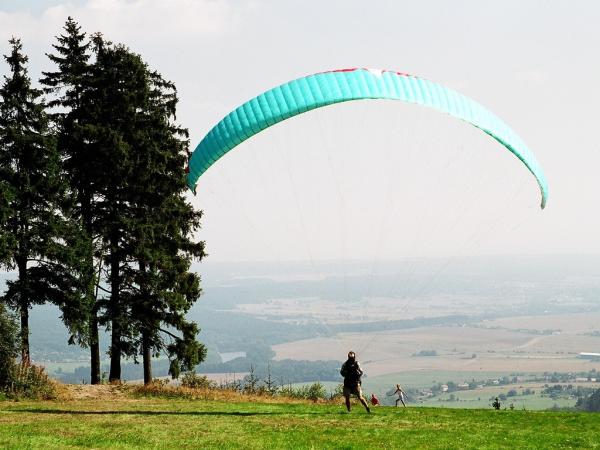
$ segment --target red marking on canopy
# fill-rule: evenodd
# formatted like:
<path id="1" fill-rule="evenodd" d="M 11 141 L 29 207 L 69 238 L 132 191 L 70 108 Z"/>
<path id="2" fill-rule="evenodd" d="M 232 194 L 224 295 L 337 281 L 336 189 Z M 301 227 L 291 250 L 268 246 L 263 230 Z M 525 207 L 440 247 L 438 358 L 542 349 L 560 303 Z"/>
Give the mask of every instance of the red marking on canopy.
<path id="1" fill-rule="evenodd" d="M 337 69 L 329 71 L 323 72 L 321 73 L 336 72 L 350 72 L 362 69 L 365 69 L 363 68 L 348 68 L 344 69 Z"/>
<path id="2" fill-rule="evenodd" d="M 356 68 L 352 68 L 336 69 L 332 70 L 323 72 L 319 72 L 318 74 L 330 73 L 343 72 L 352 72 L 358 70 L 364 70 L 370 72 L 376 69 L 372 69 L 361 67 L 354 67 Z M 413 75 L 403 72 L 388 70 L 381 70 L 381 73 L 388 72 L 393 73 L 400 76 L 410 77 L 414 76 Z"/>

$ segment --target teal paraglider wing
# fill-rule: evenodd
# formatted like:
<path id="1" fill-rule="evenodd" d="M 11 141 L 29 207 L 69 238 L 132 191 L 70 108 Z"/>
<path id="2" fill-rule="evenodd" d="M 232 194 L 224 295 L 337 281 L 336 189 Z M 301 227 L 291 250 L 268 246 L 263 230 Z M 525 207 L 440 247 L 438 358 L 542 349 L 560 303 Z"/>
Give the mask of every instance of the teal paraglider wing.
<path id="1" fill-rule="evenodd" d="M 533 154 L 519 136 L 504 122 L 477 102 L 439 84 L 400 72 L 359 68 L 318 73 L 294 80 L 269 90 L 236 108 L 211 129 L 198 145 L 190 158 L 187 177 L 188 186 L 194 191 L 199 177 L 222 156 L 248 138 L 277 123 L 299 114 L 328 105 L 352 100 L 381 99 L 399 100 L 434 108 L 469 123 L 487 133 L 520 159 L 537 180 L 541 191 L 541 208 L 545 207 L 548 195 L 547 183 L 542 169 Z"/>

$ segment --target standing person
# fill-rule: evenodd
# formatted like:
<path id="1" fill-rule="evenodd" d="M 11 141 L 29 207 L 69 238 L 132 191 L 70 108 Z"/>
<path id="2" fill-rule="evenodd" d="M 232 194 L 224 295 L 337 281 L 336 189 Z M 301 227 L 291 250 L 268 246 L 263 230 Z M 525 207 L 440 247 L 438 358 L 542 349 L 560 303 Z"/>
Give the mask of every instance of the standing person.
<path id="1" fill-rule="evenodd" d="M 344 377 L 344 383 L 343 394 L 345 398 L 345 404 L 349 413 L 351 409 L 350 400 L 350 395 L 356 395 L 361 403 L 369 414 L 370 410 L 366 401 L 362 394 L 361 385 L 361 379 L 363 372 L 357 360 L 354 352 L 350 351 L 348 354 L 348 359 L 343 364 L 339 373 Z"/>
<path id="2" fill-rule="evenodd" d="M 404 407 L 406 407 L 405 400 L 404 402 L 405 394 L 404 392 L 398 383 L 396 386 L 396 391 L 391 395 L 398 395 L 398 400 L 397 398 L 395 404 L 396 408 L 398 406 L 398 402 L 400 402 L 402 403 Z"/>

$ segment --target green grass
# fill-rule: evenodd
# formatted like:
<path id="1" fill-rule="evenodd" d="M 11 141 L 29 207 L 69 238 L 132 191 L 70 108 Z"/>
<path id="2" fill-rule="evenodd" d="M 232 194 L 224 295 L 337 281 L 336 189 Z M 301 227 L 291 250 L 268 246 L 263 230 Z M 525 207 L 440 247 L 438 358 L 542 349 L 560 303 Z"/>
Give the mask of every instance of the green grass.
<path id="1" fill-rule="evenodd" d="M 135 448 L 201 448 L 288 449 L 413 448 L 517 448 L 524 449 L 547 448 L 600 448 L 600 414 L 556 412 L 470 410 L 431 408 L 377 408 L 369 415 L 357 405 L 349 415 L 341 405 L 262 403 L 241 403 L 126 398 L 107 401 L 96 400 L 60 402 L 0 402 L 0 448 L 34 448 L 57 449 L 92 448 L 128 449 Z"/>
<path id="2" fill-rule="evenodd" d="M 426 400 L 418 406 L 453 408 L 487 408 L 491 406 L 492 401 L 489 397 L 496 396 L 501 392 L 506 393 L 510 387 L 498 390 L 487 389 L 468 391 L 458 391 L 453 393 L 458 400 L 449 401 L 450 394 L 444 394 L 437 397 Z M 536 394 L 530 395 L 520 395 L 506 398 L 507 400 L 501 402 L 503 407 L 508 407 L 512 403 L 516 409 L 539 410 L 546 410 L 557 406 L 561 408 L 575 407 L 576 399 L 562 398 L 553 399 L 549 397 L 542 397 L 537 389 Z"/>
<path id="3" fill-rule="evenodd" d="M 387 391 L 398 383 L 407 388 L 430 388 L 435 384 L 439 383 L 443 384 L 449 381 L 452 381 L 457 383 L 468 382 L 473 379 L 478 380 L 497 379 L 503 376 L 509 376 L 513 372 L 469 371 L 450 371 L 425 370 L 421 371 L 410 371 L 393 374 L 389 374 L 373 377 L 368 377 L 363 380 L 363 385 L 370 389 Z"/>

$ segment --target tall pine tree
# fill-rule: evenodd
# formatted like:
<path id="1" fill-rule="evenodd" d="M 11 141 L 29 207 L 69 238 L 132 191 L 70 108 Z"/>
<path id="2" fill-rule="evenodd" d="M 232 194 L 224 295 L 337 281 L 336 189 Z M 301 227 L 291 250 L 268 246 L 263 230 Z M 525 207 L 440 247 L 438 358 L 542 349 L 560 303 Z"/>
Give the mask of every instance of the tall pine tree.
<path id="1" fill-rule="evenodd" d="M 12 52 L 4 58 L 10 67 L 0 91 L 0 222 L 1 264 L 4 268 L 17 271 L 17 279 L 7 282 L 8 289 L 0 299 L 20 314 L 20 343 L 22 364 L 30 363 L 29 333 L 29 310 L 33 305 L 51 302 L 65 308 L 68 313 L 62 319 L 69 320 L 74 310 L 71 306 L 77 302 L 77 281 L 69 268 L 75 246 L 72 233 L 61 211 L 63 204 L 64 182 L 60 176 L 60 160 L 52 137 L 48 129 L 48 121 L 41 98 L 41 91 L 33 88 L 26 69 L 27 57 L 23 54 L 20 40 L 12 38 L 10 42 Z"/>
<path id="2" fill-rule="evenodd" d="M 89 345 L 91 366 L 91 384 L 100 383 L 100 356 L 98 322 L 98 309 L 102 303 L 98 301 L 96 295 L 99 278 L 95 264 L 102 259 L 101 247 L 95 227 L 98 212 L 96 207 L 98 179 L 104 175 L 96 170 L 95 155 L 88 144 L 89 131 L 93 124 L 93 117 L 90 117 L 90 109 L 83 104 L 84 93 L 90 86 L 90 44 L 80 26 L 69 16 L 64 27 L 64 34 L 57 36 L 57 43 L 53 45 L 55 53 L 46 55 L 57 67 L 56 71 L 44 72 L 40 81 L 46 88 L 46 93 L 52 95 L 48 105 L 54 108 L 51 118 L 56 129 L 58 150 L 62 158 L 65 175 L 69 188 L 68 192 L 71 202 L 71 218 L 73 225 L 78 227 L 81 237 L 80 245 L 83 250 L 83 258 L 79 261 L 83 291 L 83 301 L 79 309 L 79 327 L 75 336 L 82 345 Z"/>
<path id="3" fill-rule="evenodd" d="M 50 58 L 57 66 L 57 71 L 45 73 L 42 82 L 53 96 L 51 105 L 59 107 L 52 116 L 58 132 L 58 147 L 63 158 L 73 206 L 71 213 L 85 236 L 86 257 L 81 267 L 89 329 L 87 337 L 92 353 L 92 383 L 99 380 L 98 324 L 109 327 L 111 334 L 110 354 L 111 362 L 109 380 L 119 380 L 121 376 L 121 358 L 143 354 L 146 380 L 151 379 L 150 355 L 164 352 L 170 357 L 174 376 L 183 368 L 191 368 L 204 358 L 205 349 L 197 340 L 198 326 L 186 320 L 185 313 L 200 295 L 199 278 L 189 271 L 192 258 L 204 257 L 204 243 L 193 241 L 191 236 L 199 227 L 200 215 L 183 199 L 185 190 L 184 168 L 187 160 L 187 131 L 173 124 L 177 99 L 175 87 L 155 72 L 151 72 L 141 58 L 122 45 L 111 45 L 98 33 L 91 38 L 92 62 L 88 52 L 90 47 L 77 23 L 69 18 Z M 107 288 L 98 283 L 103 275 Z M 98 290 L 103 292 L 101 299 L 96 298 Z"/>
<path id="4" fill-rule="evenodd" d="M 188 132 L 174 123 L 178 99 L 175 86 L 156 72 L 148 72 L 150 90 L 145 109 L 141 113 L 141 125 L 135 153 L 135 178 L 130 185 L 132 196 L 131 207 L 135 212 L 130 242 L 133 246 L 133 255 L 138 263 L 127 266 L 126 277 L 131 306 L 140 338 L 140 352 L 143 358 L 144 380 L 147 384 L 152 381 L 151 356 L 166 353 L 171 362 L 170 371 L 172 376 L 178 376 L 181 369 L 191 369 L 205 358 L 206 348 L 197 341 L 198 325 L 186 320 L 185 314 L 200 295 L 199 276 L 189 271 L 192 259 L 201 259 L 205 256 L 204 243 L 194 241 L 192 234 L 200 228 L 201 212 L 196 212 L 183 196 L 187 189 L 184 170 L 188 155 Z"/>
<path id="5" fill-rule="evenodd" d="M 139 58 L 132 54 L 124 46 L 114 46 L 105 42 L 99 34 L 93 37 L 95 60 L 91 67 L 87 87 L 82 98 L 87 120 L 85 127 L 90 158 L 80 164 L 91 165 L 98 176 L 94 182 L 95 198 L 95 214 L 94 229 L 101 240 L 106 253 L 101 262 L 106 270 L 107 300 L 99 320 L 110 327 L 111 332 L 109 377 L 110 381 L 121 380 L 121 356 L 133 356 L 135 352 L 131 344 L 134 334 L 131 319 L 123 293 L 123 268 L 128 264 L 126 240 L 132 217 L 128 197 L 129 183 L 132 171 L 132 144 L 136 139 L 137 113 L 142 102 L 146 82 L 145 69 Z"/>
<path id="6" fill-rule="evenodd" d="M 83 101 L 91 108 L 90 145 L 99 162 L 97 169 L 102 176 L 97 185 L 98 199 L 98 229 L 108 252 L 105 260 L 109 287 L 107 307 L 101 320 L 111 327 L 111 357 L 110 380 L 119 380 L 121 376 L 120 364 L 122 356 L 135 357 L 141 351 L 145 361 L 146 379 L 150 379 L 150 354 L 165 350 L 172 362 L 172 372 L 175 376 L 181 367 L 190 368 L 204 357 L 204 348 L 196 339 L 198 326 L 185 320 L 185 313 L 200 294 L 198 276 L 189 272 L 191 259 L 204 257 L 204 243 L 192 241 L 191 235 L 199 226 L 200 215 L 184 200 L 185 184 L 184 169 L 187 158 L 187 131 L 172 124 L 177 99 L 174 87 L 148 68 L 141 58 L 122 45 L 109 45 L 97 35 L 94 39 L 96 59 L 92 67 L 89 90 L 84 93 Z"/>

